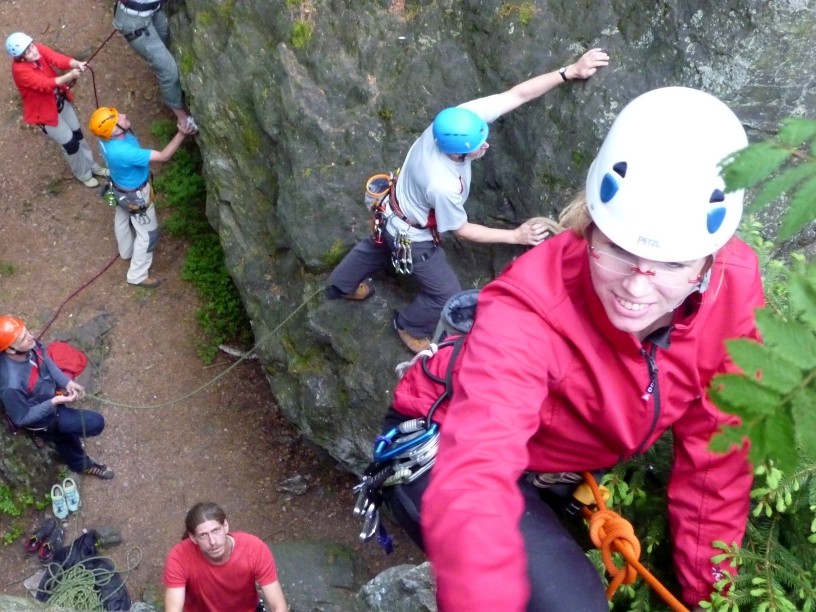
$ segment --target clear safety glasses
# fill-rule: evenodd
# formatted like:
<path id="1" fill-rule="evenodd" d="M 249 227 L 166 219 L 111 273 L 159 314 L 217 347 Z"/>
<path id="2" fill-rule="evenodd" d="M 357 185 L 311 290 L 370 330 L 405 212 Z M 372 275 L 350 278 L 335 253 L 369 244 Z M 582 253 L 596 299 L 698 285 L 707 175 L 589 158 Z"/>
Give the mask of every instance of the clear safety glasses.
<path id="1" fill-rule="evenodd" d="M 701 278 L 699 274 L 690 278 L 691 271 L 689 265 L 681 262 L 658 262 L 649 260 L 651 270 L 644 270 L 639 267 L 637 258 L 633 255 L 623 252 L 612 253 L 589 245 L 589 252 L 590 260 L 601 269 L 622 276 L 629 276 L 636 273 L 649 277 L 653 283 L 662 287 L 678 289 L 701 283 Z"/>

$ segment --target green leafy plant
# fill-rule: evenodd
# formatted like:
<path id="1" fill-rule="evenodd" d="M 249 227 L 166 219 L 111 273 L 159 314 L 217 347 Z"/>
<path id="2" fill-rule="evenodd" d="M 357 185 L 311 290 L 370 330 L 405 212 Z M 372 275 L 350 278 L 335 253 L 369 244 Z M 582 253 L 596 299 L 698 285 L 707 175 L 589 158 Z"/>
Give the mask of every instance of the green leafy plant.
<path id="1" fill-rule="evenodd" d="M 777 308 L 758 312 L 757 322 L 764 341 L 763 345 L 747 340 L 729 341 L 729 353 L 745 374 L 723 375 L 715 378 L 711 393 L 716 404 L 724 410 L 740 416 L 743 424 L 726 430 L 714 440 L 714 448 L 723 449 L 747 436 L 752 440 L 751 459 L 755 466 L 771 459 L 784 473 L 790 473 L 801 460 L 801 455 L 816 456 L 816 418 L 813 413 L 816 397 L 816 266 L 804 263 L 799 257 L 785 280 L 784 289 L 769 293 Z M 722 167 L 728 191 L 760 186 L 758 193 L 751 200 L 748 210 L 755 211 L 782 197 L 787 197 L 788 205 L 779 228 L 780 238 L 788 238 L 816 218 L 816 120 L 790 118 L 783 121 L 775 138 L 751 145 L 733 155 Z"/>
<path id="2" fill-rule="evenodd" d="M 232 343 L 248 349 L 252 341 L 251 327 L 239 293 L 226 268 L 225 256 L 217 235 L 207 221 L 205 212 L 206 188 L 201 172 L 201 160 L 199 150 L 193 145 L 184 145 L 174 156 L 154 182 L 161 201 L 172 214 L 162 221 L 163 229 L 170 235 L 187 240 L 189 244 L 182 267 L 181 277 L 195 286 L 203 303 L 196 313 L 197 319 L 204 332 L 199 339 L 199 354 L 207 364 L 213 361 L 221 344 Z M 175 131 L 175 125 L 169 122 L 159 122 L 152 127 L 153 134 L 163 140 L 168 140 Z"/>

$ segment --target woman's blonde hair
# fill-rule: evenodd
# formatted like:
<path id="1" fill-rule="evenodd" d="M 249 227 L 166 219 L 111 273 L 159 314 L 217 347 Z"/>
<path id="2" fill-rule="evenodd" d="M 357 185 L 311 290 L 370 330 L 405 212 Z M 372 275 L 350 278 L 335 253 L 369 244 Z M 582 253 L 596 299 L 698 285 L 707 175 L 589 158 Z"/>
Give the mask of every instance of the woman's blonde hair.
<path id="1" fill-rule="evenodd" d="M 558 218 L 559 223 L 563 229 L 573 231 L 577 236 L 586 237 L 586 230 L 591 225 L 592 221 L 588 211 L 588 206 L 585 191 L 580 191 L 561 212 Z"/>

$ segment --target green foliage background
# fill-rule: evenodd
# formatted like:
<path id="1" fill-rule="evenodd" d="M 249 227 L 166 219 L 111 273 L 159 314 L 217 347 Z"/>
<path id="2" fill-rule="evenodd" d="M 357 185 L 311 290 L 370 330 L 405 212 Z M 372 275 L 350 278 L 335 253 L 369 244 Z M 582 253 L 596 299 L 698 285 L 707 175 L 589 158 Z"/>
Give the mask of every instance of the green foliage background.
<path id="1" fill-rule="evenodd" d="M 203 302 L 196 315 L 203 333 L 199 336 L 199 354 L 206 363 L 212 363 L 221 344 L 233 344 L 244 350 L 252 345 L 252 336 L 250 323 L 236 287 L 226 268 L 224 253 L 216 233 L 206 220 L 206 188 L 201 172 L 201 159 L 197 146 L 187 143 L 179 149 L 154 182 L 158 198 L 164 210 L 171 212 L 169 216 L 163 215 L 160 226 L 170 235 L 186 239 L 189 244 L 182 267 L 182 278 L 195 286 Z M 172 122 L 158 122 L 151 127 L 152 134 L 167 143 L 177 129 Z"/>

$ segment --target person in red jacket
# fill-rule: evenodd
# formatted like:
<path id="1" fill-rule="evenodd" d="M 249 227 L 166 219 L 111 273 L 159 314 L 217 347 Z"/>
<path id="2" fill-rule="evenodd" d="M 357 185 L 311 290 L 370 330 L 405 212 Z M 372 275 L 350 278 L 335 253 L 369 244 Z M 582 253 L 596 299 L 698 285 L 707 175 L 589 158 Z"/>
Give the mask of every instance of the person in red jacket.
<path id="1" fill-rule="evenodd" d="M 720 455 L 707 448 L 715 432 L 738 419 L 719 410 L 705 392 L 715 374 L 736 370 L 726 351 L 725 341 L 736 337 L 758 339 L 754 311 L 764 302 L 756 255 L 734 235 L 742 216 L 742 191 L 726 193 L 718 163 L 747 144 L 746 132 L 733 112 L 715 97 L 689 88 L 669 87 L 646 92 L 627 105 L 614 122 L 588 174 L 585 194 L 561 214 L 567 230 L 525 253 L 480 292 L 474 322 L 457 355 L 447 346 L 426 361 L 432 379 L 419 366 L 410 367 L 395 389 L 393 405 L 386 418 L 387 432 L 402 420 L 426 416 L 449 371 L 453 397 L 432 414 L 441 431 L 433 469 L 409 483 L 384 488 L 386 501 L 398 520 L 428 554 L 436 577 L 439 608 L 442 612 L 480 610 L 605 611 L 609 608 L 600 576 L 560 520 L 561 497 L 553 494 L 553 483 L 573 488 L 583 471 L 598 472 L 646 451 L 670 427 L 674 437 L 674 461 L 667 498 L 674 562 L 684 600 L 697 611 L 723 569 L 712 562 L 714 540 L 740 543 L 747 523 L 752 476 L 746 444 Z"/>
<path id="2" fill-rule="evenodd" d="M 100 184 L 92 175 L 108 176 L 108 171 L 95 162 L 90 148 L 84 138 L 73 102 L 70 86 L 84 72 L 86 64 L 57 52 L 40 43 L 35 43 L 28 34 L 16 32 L 6 38 L 6 51 L 12 58 L 12 77 L 22 97 L 23 107 L 23 120 L 27 123 L 39 126 L 45 134 L 61 146 L 62 153 L 75 177 L 88 187 L 96 187 Z M 60 75 L 57 70 L 66 71 Z"/>

